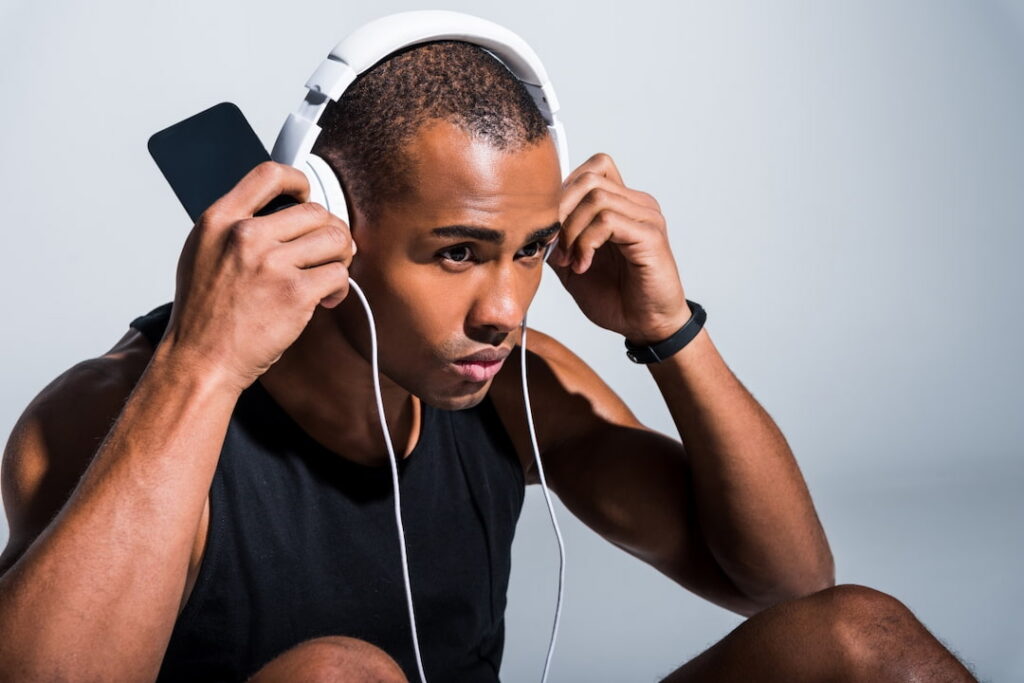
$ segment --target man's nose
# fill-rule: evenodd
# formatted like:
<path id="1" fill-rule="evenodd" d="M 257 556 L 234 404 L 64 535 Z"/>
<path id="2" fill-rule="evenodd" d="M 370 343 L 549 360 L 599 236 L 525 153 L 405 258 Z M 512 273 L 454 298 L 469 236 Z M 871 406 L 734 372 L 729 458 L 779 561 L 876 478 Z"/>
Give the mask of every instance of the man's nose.
<path id="1" fill-rule="evenodd" d="M 490 343 L 498 343 L 510 332 L 519 327 L 525 311 L 519 284 L 509 271 L 504 269 L 495 276 L 482 285 L 470 314 L 468 322 L 472 328 L 488 335 L 501 338 Z"/>

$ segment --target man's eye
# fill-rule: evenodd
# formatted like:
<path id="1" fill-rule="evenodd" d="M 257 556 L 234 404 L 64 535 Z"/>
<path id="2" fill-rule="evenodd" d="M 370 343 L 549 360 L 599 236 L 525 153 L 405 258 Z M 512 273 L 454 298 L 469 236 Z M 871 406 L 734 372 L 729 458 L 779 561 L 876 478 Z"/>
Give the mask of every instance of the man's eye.
<path id="1" fill-rule="evenodd" d="M 526 257 L 532 257 L 538 254 L 543 249 L 543 245 L 540 241 L 536 241 L 527 245 L 520 250 L 521 254 Z"/>
<path id="2" fill-rule="evenodd" d="M 466 262 L 470 260 L 472 255 L 470 248 L 466 245 L 459 245 L 440 251 L 438 255 L 447 260 L 458 263 Z"/>

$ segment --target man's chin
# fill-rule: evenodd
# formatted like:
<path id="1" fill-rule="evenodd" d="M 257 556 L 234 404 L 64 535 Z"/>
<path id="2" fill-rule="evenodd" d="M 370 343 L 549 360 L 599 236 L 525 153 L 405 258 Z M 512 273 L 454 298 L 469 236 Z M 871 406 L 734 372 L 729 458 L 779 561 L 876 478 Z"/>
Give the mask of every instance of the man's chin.
<path id="1" fill-rule="evenodd" d="M 435 408 L 451 411 L 463 410 L 471 408 L 479 404 L 486 396 L 492 380 L 481 383 L 466 382 L 455 388 L 447 387 L 447 391 L 441 392 L 428 390 L 421 392 L 414 392 L 423 402 Z"/>

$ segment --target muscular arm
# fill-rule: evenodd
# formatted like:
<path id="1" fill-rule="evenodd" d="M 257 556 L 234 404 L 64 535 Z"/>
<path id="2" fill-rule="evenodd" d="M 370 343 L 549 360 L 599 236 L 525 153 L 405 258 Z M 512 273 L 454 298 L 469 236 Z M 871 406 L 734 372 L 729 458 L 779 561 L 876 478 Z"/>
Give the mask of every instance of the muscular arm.
<path id="1" fill-rule="evenodd" d="M 553 339 L 531 330 L 528 371 L 545 475 L 549 486 L 578 518 L 610 542 L 646 562 L 691 591 L 739 614 L 750 615 L 786 597 L 807 593 L 832 584 L 832 557 L 799 471 L 779 431 L 717 357 L 704 330 L 685 350 L 679 368 L 664 366 L 653 371 L 685 443 L 644 427 L 610 388 L 585 363 Z M 529 452 L 522 428 L 524 418 L 515 367 L 507 367 L 494 382 L 494 397 L 518 449 Z M 528 482 L 540 481 L 535 470 L 529 471 Z"/>
<path id="2" fill-rule="evenodd" d="M 533 347 L 555 376 L 545 389 L 554 398 L 547 408 L 563 415 L 560 404 L 573 405 L 572 393 L 582 398 L 569 425 L 551 424 L 562 435 L 542 453 L 545 470 L 550 459 L 563 500 L 594 527 L 611 531 L 628 548 L 683 584 L 740 613 L 749 614 L 787 598 L 806 594 L 834 584 L 832 556 L 797 464 L 777 426 L 726 366 L 704 329 L 680 352 L 650 370 L 673 417 L 681 440 L 650 437 L 628 421 L 607 416 L 622 412 L 621 402 L 580 359 L 548 339 Z M 563 231 L 548 261 L 582 312 L 594 323 L 637 343 L 665 339 L 681 328 L 692 315 L 670 244 L 668 222 L 651 194 L 627 186 L 611 156 L 599 152 L 569 173 L 564 182 L 558 208 Z M 706 568 L 709 559 L 718 570 Z"/>
<path id="3" fill-rule="evenodd" d="M 84 435 L 83 421 L 100 419 L 124 379 L 102 373 L 102 358 L 76 366 L 32 402 L 14 428 L 4 453 L 4 497 L 12 533 L 0 564 L 0 680 L 141 680 L 156 676 L 179 609 L 196 532 L 237 392 L 225 390 L 215 378 L 198 374 L 191 366 L 162 346 L 158 348 L 125 402 L 109 430 L 101 442 L 70 444 L 64 433 Z M 61 458 L 81 457 L 81 451 L 95 452 L 76 486 Z"/>
<path id="4" fill-rule="evenodd" d="M 692 493 L 712 554 L 737 587 L 762 608 L 788 598 L 800 596 L 834 585 L 833 557 L 800 470 L 781 430 L 726 366 L 705 328 L 682 350 L 663 362 L 648 366 L 664 398 L 685 445 L 693 478 Z"/>

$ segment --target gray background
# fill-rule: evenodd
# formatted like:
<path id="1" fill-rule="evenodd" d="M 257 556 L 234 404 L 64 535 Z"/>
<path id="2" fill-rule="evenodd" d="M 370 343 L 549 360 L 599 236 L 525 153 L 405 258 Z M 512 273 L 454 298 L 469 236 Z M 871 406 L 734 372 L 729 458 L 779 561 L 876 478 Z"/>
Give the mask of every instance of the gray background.
<path id="1" fill-rule="evenodd" d="M 866 584 L 896 595 L 987 680 L 1023 679 L 1022 436 L 1021 283 L 1024 159 L 1024 5 L 973 0 L 823 2 L 555 3 L 529 0 L 513 3 L 445 3 L 507 25 L 521 34 L 544 60 L 561 99 L 574 167 L 599 150 L 613 155 L 628 185 L 653 193 L 664 207 L 687 295 L 707 307 L 709 332 L 729 365 L 783 429 L 806 475 L 836 556 L 839 581 Z M 132 318 L 173 297 L 175 264 L 190 224 L 145 151 L 149 134 L 224 99 L 238 103 L 267 145 L 302 94 L 301 83 L 338 39 L 369 18 L 422 5 L 398 2 L 193 2 L 176 3 L 21 3 L 0 5 L 0 179 L 4 200 L 0 354 L 5 360 L 0 425 L 5 435 L 36 391 L 71 364 L 109 349 Z M 567 548 L 567 588 L 552 681 L 654 681 L 727 633 L 741 618 L 700 600 L 582 526 L 556 501 Z M 540 489 L 530 487 L 515 544 L 503 678 L 512 681 L 538 680 L 543 666 L 556 598 L 558 552 Z M 650 376 L 624 359 L 619 338 L 589 325 L 549 274 L 530 321 L 569 344 L 601 373 L 647 423 L 665 432 L 674 429 Z"/>

